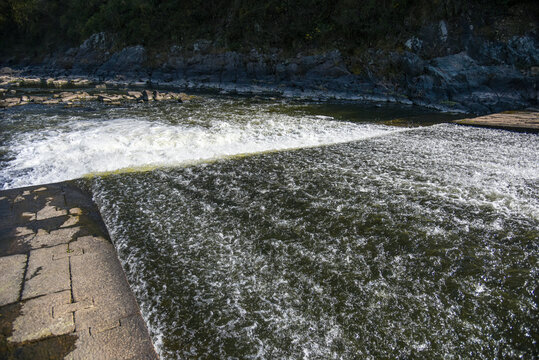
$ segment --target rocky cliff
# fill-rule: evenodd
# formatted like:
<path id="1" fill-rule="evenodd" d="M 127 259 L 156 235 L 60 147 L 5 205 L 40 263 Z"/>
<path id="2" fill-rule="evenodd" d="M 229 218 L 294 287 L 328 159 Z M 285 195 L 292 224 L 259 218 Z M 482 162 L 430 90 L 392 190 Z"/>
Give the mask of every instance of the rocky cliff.
<path id="1" fill-rule="evenodd" d="M 471 23 L 450 27 L 445 21 L 441 21 L 403 42 L 401 49 L 366 49 L 356 56 L 344 55 L 338 50 L 291 56 L 278 49 L 262 53 L 253 48 L 250 52 L 227 51 L 218 48 L 209 40 L 200 40 L 187 47 L 173 46 L 162 52 L 148 51 L 142 45 L 132 46 L 115 51 L 113 38 L 105 33 L 94 34 L 78 47 L 54 54 L 37 63 L 27 64 L 16 63 L 14 67 L 24 74 L 61 77 L 86 76 L 94 79 L 141 83 L 184 89 L 213 89 L 229 93 L 264 93 L 310 99 L 338 99 L 362 101 L 383 101 L 422 105 L 448 111 L 482 114 L 506 110 L 537 106 L 539 71 L 539 41 L 536 31 L 502 40 L 491 40 L 475 32 Z M 6 66 L 14 66 L 7 61 Z"/>

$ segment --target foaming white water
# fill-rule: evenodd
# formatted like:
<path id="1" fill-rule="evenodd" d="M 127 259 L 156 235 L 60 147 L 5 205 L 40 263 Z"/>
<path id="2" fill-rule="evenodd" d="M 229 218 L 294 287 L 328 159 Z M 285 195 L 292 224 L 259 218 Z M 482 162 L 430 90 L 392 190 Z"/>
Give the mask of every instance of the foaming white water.
<path id="1" fill-rule="evenodd" d="M 89 174 L 132 168 L 170 166 L 236 155 L 294 148 L 309 147 L 357 140 L 385 134 L 396 130 L 385 126 L 345 123 L 318 116 L 296 116 L 263 113 L 249 118 L 247 116 L 213 119 L 202 124 L 191 119 L 175 124 L 148 120 L 144 118 L 121 118 L 107 121 L 92 119 L 72 119 L 61 126 L 46 130 L 38 130 L 17 134 L 7 147 L 12 156 L 3 172 L 3 188 L 12 188 L 73 179 Z"/>
<path id="2" fill-rule="evenodd" d="M 144 174 L 98 177 L 89 182 L 161 358 L 279 358 L 308 359 L 409 358 L 464 358 L 481 348 L 476 358 L 526 357 L 534 345 L 528 329 L 535 324 L 533 292 L 537 285 L 538 189 L 537 136 L 444 124 L 362 141 L 290 152 L 285 151 L 191 167 L 159 170 Z M 490 334 L 502 334 L 502 341 Z"/>

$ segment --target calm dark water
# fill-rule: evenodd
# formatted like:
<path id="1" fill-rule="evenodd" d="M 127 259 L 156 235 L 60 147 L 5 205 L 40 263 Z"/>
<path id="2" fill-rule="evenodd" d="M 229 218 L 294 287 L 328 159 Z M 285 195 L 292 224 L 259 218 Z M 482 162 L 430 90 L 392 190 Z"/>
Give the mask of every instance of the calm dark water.
<path id="1" fill-rule="evenodd" d="M 12 129 L 3 133 L 7 143 L 1 176 L 6 187 L 50 179 L 99 173 L 81 180 L 94 194 L 161 357 L 165 359 L 215 358 L 239 359 L 492 358 L 536 358 L 538 334 L 539 136 L 464 127 L 439 122 L 445 118 L 415 109 L 291 103 L 255 99 L 209 98 L 187 106 L 171 105 L 125 108 L 62 109 L 45 116 L 31 109 L 18 110 L 1 120 Z"/>

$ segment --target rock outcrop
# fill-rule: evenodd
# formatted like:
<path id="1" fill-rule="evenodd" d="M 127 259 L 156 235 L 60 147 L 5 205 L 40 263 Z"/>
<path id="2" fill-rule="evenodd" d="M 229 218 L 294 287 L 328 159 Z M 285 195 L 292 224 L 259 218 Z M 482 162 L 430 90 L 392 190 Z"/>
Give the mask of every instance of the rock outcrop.
<path id="1" fill-rule="evenodd" d="M 58 104 L 66 106 L 76 106 L 88 101 L 97 101 L 112 105 L 120 105 L 124 103 L 133 102 L 167 101 L 188 102 L 196 97 L 183 93 L 179 93 L 168 91 L 147 90 L 139 91 L 123 91 L 115 89 L 111 92 L 107 92 L 105 87 L 98 84 L 95 90 L 90 93 L 86 91 L 77 90 L 73 88 L 65 91 L 57 90 L 51 94 L 46 96 L 40 95 L 27 95 L 23 90 L 19 91 L 12 88 L 9 92 L 4 91 L 0 91 L 0 108 L 7 108 L 20 105 L 33 104 L 40 104 L 53 105 Z M 3 86 L 6 82 L 4 76 L 0 85 Z M 18 78 L 8 77 L 13 80 Z M 1 88 L 0 90 L 6 90 Z"/>
<path id="2" fill-rule="evenodd" d="M 263 54 L 255 49 L 247 53 L 217 51 L 209 41 L 200 40 L 187 50 L 175 45 L 166 52 L 149 57 L 143 45 L 132 46 L 113 53 L 113 40 L 105 33 L 95 34 L 78 47 L 50 57 L 41 63 L 16 69 L 26 75 L 55 76 L 51 84 L 59 88 L 72 83 L 75 76 L 85 76 L 78 81 L 112 82 L 117 81 L 128 84 L 171 87 L 182 89 L 214 89 L 230 93 L 264 93 L 312 99 L 342 99 L 364 101 L 385 101 L 419 105 L 456 112 L 471 112 L 481 114 L 538 105 L 539 53 L 537 35 L 533 33 L 523 36 L 516 36 L 505 42 L 487 40 L 477 36 L 469 29 L 457 36 L 445 21 L 420 31 L 418 35 L 407 40 L 403 45 L 407 51 L 368 50 L 359 58 L 353 59 L 344 56 L 337 50 L 311 55 L 284 56 L 277 48 Z M 1 73 L 9 71 L 5 67 Z"/>

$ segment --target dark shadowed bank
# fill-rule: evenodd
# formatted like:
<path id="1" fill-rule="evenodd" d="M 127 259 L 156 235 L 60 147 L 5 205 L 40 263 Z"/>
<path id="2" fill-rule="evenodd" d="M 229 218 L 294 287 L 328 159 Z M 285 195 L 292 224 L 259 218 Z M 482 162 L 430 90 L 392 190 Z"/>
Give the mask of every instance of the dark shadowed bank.
<path id="1" fill-rule="evenodd" d="M 39 1 L 5 1 L 5 15 L 0 21 L 0 30 L 5 44 L 0 51 L 0 58 L 5 74 L 62 78 L 83 76 L 98 81 L 116 81 L 122 84 L 144 84 L 183 89 L 212 89 L 229 93 L 263 93 L 318 100 L 332 99 L 391 102 L 420 105 L 442 110 L 482 114 L 537 106 L 539 71 L 538 5 L 525 1 L 452 1 L 416 2 L 392 0 L 377 2 L 317 1 L 313 2 L 237 1 L 227 5 L 218 1 L 199 3 L 193 0 L 181 2 L 167 1 L 74 1 L 62 6 L 53 1 L 39 11 L 34 8 Z M 49 15 L 53 10 L 61 14 L 57 19 Z"/>

